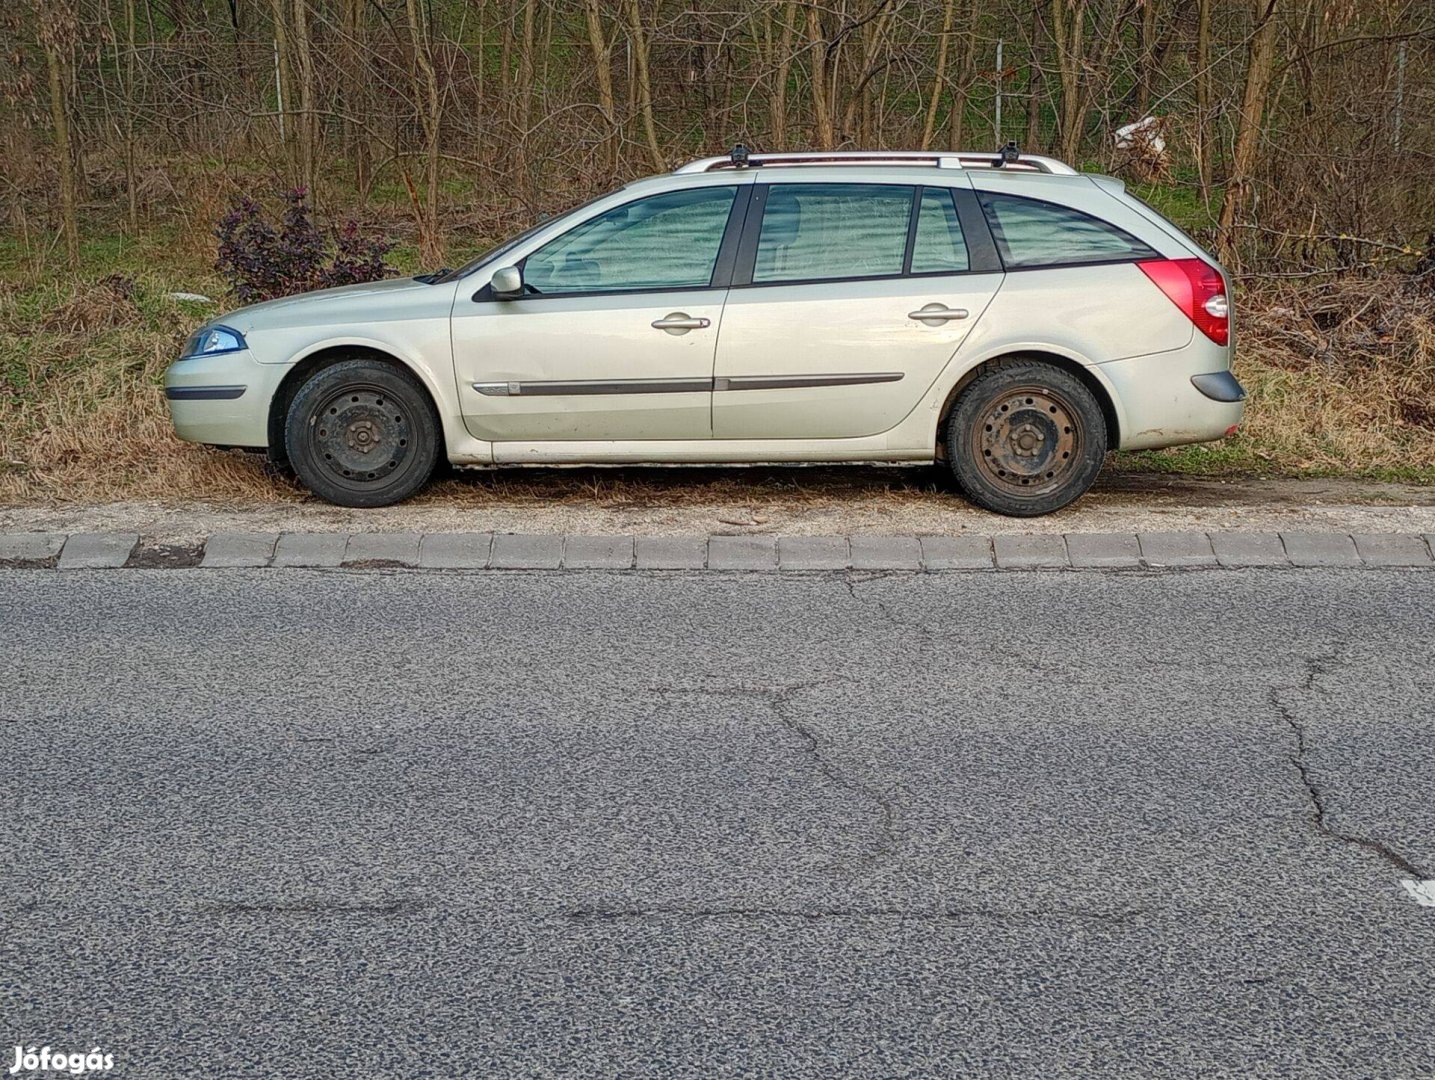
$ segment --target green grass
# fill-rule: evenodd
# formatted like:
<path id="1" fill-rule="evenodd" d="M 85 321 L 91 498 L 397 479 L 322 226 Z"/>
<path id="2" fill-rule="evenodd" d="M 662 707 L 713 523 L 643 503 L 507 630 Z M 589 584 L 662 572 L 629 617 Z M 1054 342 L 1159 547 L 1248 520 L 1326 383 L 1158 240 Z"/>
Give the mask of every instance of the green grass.
<path id="1" fill-rule="evenodd" d="M 1237 437 L 1216 443 L 1192 445 L 1156 451 L 1117 452 L 1112 457 L 1111 466 L 1125 471 L 1199 478 L 1246 478 L 1355 479 L 1426 486 L 1435 485 L 1435 466 L 1419 465 L 1396 467 L 1302 463 L 1291 454 L 1288 448 L 1277 446 L 1264 449 L 1252 441 Z"/>

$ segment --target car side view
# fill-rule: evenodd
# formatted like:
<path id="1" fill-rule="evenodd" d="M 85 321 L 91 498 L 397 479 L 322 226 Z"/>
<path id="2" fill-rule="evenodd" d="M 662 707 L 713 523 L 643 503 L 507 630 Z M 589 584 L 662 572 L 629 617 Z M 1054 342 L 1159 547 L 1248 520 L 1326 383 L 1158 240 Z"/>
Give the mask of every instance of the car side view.
<path id="1" fill-rule="evenodd" d="M 1228 277 L 1211 256 L 1115 180 L 1007 148 L 996 154 L 892 152 L 749 154 L 743 148 L 634 183 L 539 225 L 455 271 L 316 292 L 246 307 L 196 331 L 166 375 L 166 393 L 178 436 L 200 444 L 265 449 L 319 496 L 344 506 L 371 507 L 400 502 L 423 487 L 441 458 L 460 466 L 642 463 L 943 462 L 972 503 L 1005 515 L 1032 516 L 1065 507 L 1092 486 L 1109 449 L 1145 449 L 1212 440 L 1231 434 L 1241 420 L 1244 393 L 1233 375 Z"/>

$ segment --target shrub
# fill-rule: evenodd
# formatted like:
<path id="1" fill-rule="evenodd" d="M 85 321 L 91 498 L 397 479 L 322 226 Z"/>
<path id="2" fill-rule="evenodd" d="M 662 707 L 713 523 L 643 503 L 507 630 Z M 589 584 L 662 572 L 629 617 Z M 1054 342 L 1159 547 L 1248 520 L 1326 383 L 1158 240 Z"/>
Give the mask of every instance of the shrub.
<path id="1" fill-rule="evenodd" d="M 310 290 L 384 279 L 392 272 L 385 259 L 393 243 L 361 236 L 356 223 L 348 220 L 338 231 L 332 244 L 314 223 L 305 190 L 301 187 L 284 193 L 285 209 L 277 228 L 254 199 L 242 196 L 221 219 L 215 233 L 219 243 L 216 267 L 240 302 L 251 303 Z"/>

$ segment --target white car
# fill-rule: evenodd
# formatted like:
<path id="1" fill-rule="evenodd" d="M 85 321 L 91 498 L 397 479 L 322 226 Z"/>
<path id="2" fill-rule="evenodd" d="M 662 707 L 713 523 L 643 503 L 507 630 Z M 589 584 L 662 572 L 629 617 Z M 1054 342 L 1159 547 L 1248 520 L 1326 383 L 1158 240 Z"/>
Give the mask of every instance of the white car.
<path id="1" fill-rule="evenodd" d="M 456 271 L 311 293 L 246 307 L 198 330 L 166 375 L 166 393 L 179 437 L 215 446 L 265 448 L 322 498 L 347 506 L 389 505 L 420 490 L 441 457 L 457 465 L 944 461 L 972 502 L 1003 514 L 1036 515 L 1063 507 L 1089 489 L 1109 448 L 1142 449 L 1218 439 L 1236 430 L 1245 394 L 1233 376 L 1229 285 L 1216 260 L 1112 178 L 1078 173 L 1053 159 L 1016 155 L 895 152 L 750 155 L 739 149 L 628 186 L 537 226 Z"/>

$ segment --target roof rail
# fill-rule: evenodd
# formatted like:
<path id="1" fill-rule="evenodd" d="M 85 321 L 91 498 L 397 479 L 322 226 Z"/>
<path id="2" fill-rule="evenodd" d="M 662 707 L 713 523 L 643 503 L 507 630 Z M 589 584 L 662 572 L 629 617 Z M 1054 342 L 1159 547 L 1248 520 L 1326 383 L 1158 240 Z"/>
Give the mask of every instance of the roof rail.
<path id="1" fill-rule="evenodd" d="M 1077 170 L 1054 158 L 1022 154 L 1014 159 L 1005 151 L 985 152 L 897 151 L 831 151 L 776 153 L 752 153 L 709 157 L 691 161 L 675 170 L 679 175 L 754 167 L 829 166 L 919 166 L 956 169 L 977 168 L 1076 176 Z"/>

